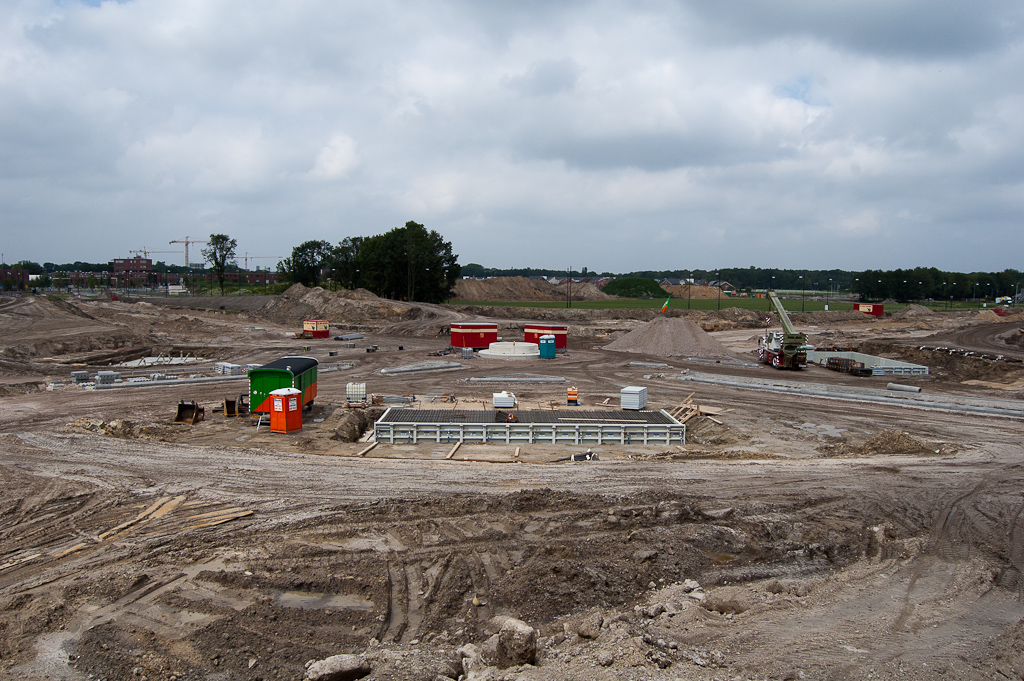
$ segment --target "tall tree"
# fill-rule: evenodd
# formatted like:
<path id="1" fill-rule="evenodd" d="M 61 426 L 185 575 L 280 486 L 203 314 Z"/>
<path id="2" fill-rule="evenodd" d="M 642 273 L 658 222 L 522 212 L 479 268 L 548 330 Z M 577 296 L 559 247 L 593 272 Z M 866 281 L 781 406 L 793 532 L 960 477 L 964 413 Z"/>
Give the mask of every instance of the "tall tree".
<path id="1" fill-rule="evenodd" d="M 207 246 L 202 249 L 202 254 L 206 262 L 210 263 L 211 267 L 215 272 L 222 295 L 224 294 L 224 274 L 229 262 L 234 260 L 237 241 L 223 234 L 211 234 Z"/>
<path id="2" fill-rule="evenodd" d="M 307 241 L 292 249 L 292 255 L 278 264 L 278 270 L 289 281 L 293 283 L 300 283 L 308 287 L 314 287 L 319 285 L 324 268 L 329 267 L 331 259 L 334 255 L 334 250 L 329 242 L 320 240 Z"/>
<path id="3" fill-rule="evenodd" d="M 394 229 L 382 235 L 366 238 L 361 241 L 358 258 L 359 276 L 363 285 L 378 295 L 396 299 L 425 302 L 442 302 L 448 298 L 461 269 L 457 262 L 457 255 L 453 253 L 451 244 L 435 231 L 429 231 L 421 224 L 409 220 L 404 227 Z"/>

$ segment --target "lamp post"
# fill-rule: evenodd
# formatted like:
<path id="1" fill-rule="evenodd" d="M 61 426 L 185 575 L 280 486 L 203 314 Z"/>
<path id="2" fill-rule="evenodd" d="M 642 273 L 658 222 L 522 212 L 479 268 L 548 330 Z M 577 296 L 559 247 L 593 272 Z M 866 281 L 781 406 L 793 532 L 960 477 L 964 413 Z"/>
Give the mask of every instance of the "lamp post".
<path id="1" fill-rule="evenodd" d="M 829 287 L 826 293 L 826 304 L 825 309 L 828 310 L 829 308 L 829 294 L 831 293 L 832 285 L 832 278 L 829 278 Z"/>
<path id="2" fill-rule="evenodd" d="M 766 294 L 767 304 L 766 309 L 771 312 L 771 302 L 770 298 Z M 771 275 L 771 288 L 770 290 L 774 291 L 774 285 L 775 275 Z"/>
<path id="3" fill-rule="evenodd" d="M 805 284 L 803 275 L 798 275 L 801 282 L 802 297 L 801 300 L 801 312 L 804 312 L 805 296 Z"/>
<path id="4" fill-rule="evenodd" d="M 721 308 L 721 301 L 722 283 L 720 277 L 720 271 L 716 272 L 716 276 L 718 287 L 718 303 L 717 305 L 719 312 Z"/>
<path id="5" fill-rule="evenodd" d="M 690 302 L 691 298 L 691 288 L 692 284 L 691 277 L 687 276 L 686 282 L 687 296 L 687 308 L 689 311 L 691 304 Z M 683 271 L 689 274 L 688 269 Z"/>

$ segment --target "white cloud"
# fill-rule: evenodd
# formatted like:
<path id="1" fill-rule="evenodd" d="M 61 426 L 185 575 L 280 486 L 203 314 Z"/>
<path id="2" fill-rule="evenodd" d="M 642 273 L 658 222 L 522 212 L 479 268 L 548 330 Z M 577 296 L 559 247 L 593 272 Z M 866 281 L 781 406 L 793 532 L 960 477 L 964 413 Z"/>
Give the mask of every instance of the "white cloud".
<path id="1" fill-rule="evenodd" d="M 343 134 L 335 134 L 318 153 L 313 167 L 309 174 L 312 178 L 324 180 L 333 180 L 343 178 L 358 165 L 359 161 L 355 143 L 351 138 Z"/>

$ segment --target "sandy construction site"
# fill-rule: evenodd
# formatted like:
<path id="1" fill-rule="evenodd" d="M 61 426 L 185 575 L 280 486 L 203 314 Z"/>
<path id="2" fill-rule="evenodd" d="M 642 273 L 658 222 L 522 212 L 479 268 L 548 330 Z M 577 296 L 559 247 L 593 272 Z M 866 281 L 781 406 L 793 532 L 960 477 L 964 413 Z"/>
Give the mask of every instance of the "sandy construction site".
<path id="1" fill-rule="evenodd" d="M 0 675 L 8 679 L 297 680 L 305 678 L 439 679 L 1024 679 L 1024 332 L 1019 310 L 936 313 L 914 307 L 882 319 L 836 312 L 792 316 L 814 345 L 853 348 L 930 367 L 928 376 L 849 376 L 814 366 L 792 373 L 756 364 L 756 343 L 766 312 L 673 310 L 667 320 L 650 311 L 431 306 L 381 300 L 368 293 L 297 288 L 282 296 L 66 302 L 31 296 L 0 300 Z M 622 387 L 646 386 L 650 408 L 673 411 L 689 399 L 686 444 L 521 445 L 432 442 L 372 445 L 368 429 L 386 407 L 490 410 L 493 391 L 514 391 L 522 408 L 564 412 L 567 418 L 617 406 Z M 300 433 L 278 434 L 222 411 L 223 400 L 248 391 L 245 376 L 187 383 L 190 376 L 214 376 L 214 363 L 261 364 L 292 354 L 319 360 L 318 395 Z M 447 349 L 451 322 L 496 320 L 503 339 L 521 339 L 526 321 L 567 323 L 569 350 L 550 360 L 506 360 L 431 354 Z M 354 342 L 293 337 L 307 318 L 329 318 L 334 334 L 363 334 Z M 74 370 L 119 370 L 123 382 L 104 390 L 71 384 Z M 206 418 L 193 425 L 171 423 L 179 400 L 196 400 Z M 381 405 L 347 408 L 346 384 L 363 382 Z M 451 362 L 447 369 L 380 373 L 426 362 Z M 179 362 L 148 367 L 116 366 L 146 356 Z M 578 387 L 582 405 L 566 406 L 566 387 Z M 131 384 L 158 371 L 176 380 Z M 886 389 L 890 381 L 922 388 L 920 393 Z M 557 461 L 589 449 L 590 461 Z"/>

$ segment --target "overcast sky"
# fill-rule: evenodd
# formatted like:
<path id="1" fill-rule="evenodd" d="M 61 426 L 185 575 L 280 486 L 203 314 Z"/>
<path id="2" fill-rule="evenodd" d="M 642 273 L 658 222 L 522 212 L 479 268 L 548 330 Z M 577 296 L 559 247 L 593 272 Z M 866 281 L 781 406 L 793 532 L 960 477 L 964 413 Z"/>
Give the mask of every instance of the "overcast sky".
<path id="1" fill-rule="evenodd" d="M 0 247 L 6 260 L 101 262 L 147 248 L 154 258 L 181 265 L 184 253 L 171 240 L 225 233 L 237 239 L 239 255 L 286 256 L 301 241 L 381 233 L 415 219 L 451 241 L 462 262 L 497 267 L 586 267 L 598 271 L 730 267 L 886 269 L 929 265 L 956 271 L 1024 269 L 1024 4 L 1017 0 L 976 3 L 936 0 L 809 0 L 805 2 L 537 1 L 140 0 L 132 2 L 25 1 L 0 3 Z M 273 268 L 276 258 L 249 262 Z"/>

